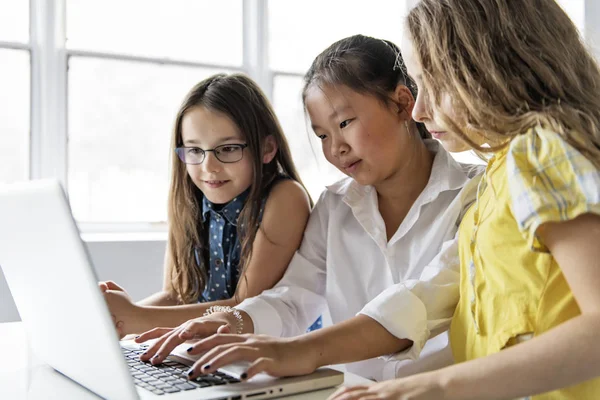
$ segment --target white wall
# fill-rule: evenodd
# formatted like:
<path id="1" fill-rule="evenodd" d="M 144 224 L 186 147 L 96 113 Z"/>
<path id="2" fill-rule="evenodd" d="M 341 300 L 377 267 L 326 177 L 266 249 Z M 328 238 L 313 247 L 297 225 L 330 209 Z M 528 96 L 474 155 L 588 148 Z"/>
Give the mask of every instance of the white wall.
<path id="1" fill-rule="evenodd" d="M 155 240 L 151 241 L 118 241 L 88 242 L 88 249 L 95 267 L 98 280 L 112 280 L 122 285 L 128 292 L 134 300 L 138 300 L 161 289 L 162 285 L 162 271 L 165 247 L 165 241 Z M 0 322 L 20 321 L 19 316 L 3 274 L 0 268 Z"/>

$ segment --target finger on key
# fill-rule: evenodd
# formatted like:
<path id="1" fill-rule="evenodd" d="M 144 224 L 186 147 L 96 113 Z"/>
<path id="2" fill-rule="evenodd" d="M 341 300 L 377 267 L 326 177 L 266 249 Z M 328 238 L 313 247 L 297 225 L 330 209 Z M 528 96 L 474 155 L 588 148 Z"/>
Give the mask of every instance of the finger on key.
<path id="1" fill-rule="evenodd" d="M 180 330 L 176 330 L 165 336 L 167 337 L 165 339 L 150 361 L 154 365 L 161 363 L 177 346 L 185 342 L 186 340 L 180 338 Z"/>
<path id="2" fill-rule="evenodd" d="M 140 360 L 145 361 L 149 361 L 156 353 L 160 348 L 165 340 L 173 333 L 171 332 L 167 332 L 146 349 L 144 353 L 140 355 Z"/>

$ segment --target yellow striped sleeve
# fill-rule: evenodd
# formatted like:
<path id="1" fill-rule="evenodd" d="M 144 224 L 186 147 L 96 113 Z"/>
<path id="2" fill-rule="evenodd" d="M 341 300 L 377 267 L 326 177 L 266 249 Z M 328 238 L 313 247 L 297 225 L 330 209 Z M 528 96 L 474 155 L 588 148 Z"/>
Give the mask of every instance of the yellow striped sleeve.
<path id="1" fill-rule="evenodd" d="M 510 190 L 512 210 L 522 232 L 533 250 L 548 251 L 536 236 L 537 227 L 546 222 L 570 220 L 589 212 L 600 214 L 600 171 L 586 158 L 555 132 L 539 128 L 534 128 L 524 134 L 514 138 L 510 145 L 507 155 L 507 174 Z"/>

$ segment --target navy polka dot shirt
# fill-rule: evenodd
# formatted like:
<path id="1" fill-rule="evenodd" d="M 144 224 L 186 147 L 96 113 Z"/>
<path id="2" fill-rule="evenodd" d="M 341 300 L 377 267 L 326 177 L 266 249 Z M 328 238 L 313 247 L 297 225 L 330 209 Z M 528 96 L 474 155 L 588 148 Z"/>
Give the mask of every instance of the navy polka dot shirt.
<path id="1" fill-rule="evenodd" d="M 198 301 L 203 302 L 209 302 L 228 299 L 234 296 L 240 272 L 239 267 L 241 247 L 238 237 L 238 218 L 251 189 L 247 190 L 226 204 L 214 204 L 204 197 L 202 203 L 202 218 L 209 248 L 208 255 L 208 278 L 206 287 Z M 310 331 L 322 327 L 322 321 L 320 316 L 308 330 Z M 259 223 L 262 219 L 265 204 L 268 196 L 264 196 L 259 215 Z M 200 265 L 199 253 L 196 249 L 196 263 Z"/>
<path id="2" fill-rule="evenodd" d="M 235 293 L 240 271 L 239 267 L 241 247 L 238 236 L 238 218 L 248 196 L 250 188 L 225 205 L 221 204 L 214 204 L 203 196 L 202 211 L 202 217 L 208 245 L 208 282 L 198 302 L 208 302 L 232 298 Z M 262 205 L 259 216 L 259 223 L 262 217 L 266 197 Z M 199 265 L 199 255 L 196 249 L 196 258 Z"/>

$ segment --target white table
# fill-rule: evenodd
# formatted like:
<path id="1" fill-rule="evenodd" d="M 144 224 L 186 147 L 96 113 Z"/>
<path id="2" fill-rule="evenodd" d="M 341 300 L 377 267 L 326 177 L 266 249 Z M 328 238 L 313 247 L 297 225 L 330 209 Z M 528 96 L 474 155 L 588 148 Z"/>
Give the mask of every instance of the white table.
<path id="1" fill-rule="evenodd" d="M 12 400 L 21 399 L 33 400 L 100 399 L 96 395 L 57 372 L 47 365 L 34 357 L 28 349 L 24 328 L 20 322 L 0 323 L 0 349 L 2 362 L 0 364 L 0 399 Z M 304 394 L 285 397 L 286 400 L 320 400 L 325 399 L 336 389 L 328 389 Z M 345 373 L 345 385 L 367 384 L 372 382 L 355 374 Z"/>

